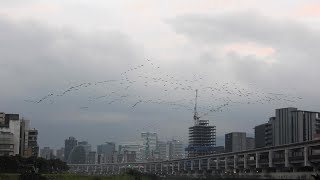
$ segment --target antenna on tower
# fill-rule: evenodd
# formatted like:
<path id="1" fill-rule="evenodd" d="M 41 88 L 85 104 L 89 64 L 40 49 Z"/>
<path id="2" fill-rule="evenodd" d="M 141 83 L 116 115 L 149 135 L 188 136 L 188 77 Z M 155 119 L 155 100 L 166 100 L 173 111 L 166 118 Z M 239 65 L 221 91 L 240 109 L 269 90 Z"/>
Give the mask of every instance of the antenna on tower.
<path id="1" fill-rule="evenodd" d="M 198 89 L 196 89 L 196 96 L 195 101 L 194 114 L 194 118 L 193 116 L 195 123 L 195 125 L 199 125 L 199 121 L 200 117 L 198 116 L 197 107 L 198 92 Z"/>

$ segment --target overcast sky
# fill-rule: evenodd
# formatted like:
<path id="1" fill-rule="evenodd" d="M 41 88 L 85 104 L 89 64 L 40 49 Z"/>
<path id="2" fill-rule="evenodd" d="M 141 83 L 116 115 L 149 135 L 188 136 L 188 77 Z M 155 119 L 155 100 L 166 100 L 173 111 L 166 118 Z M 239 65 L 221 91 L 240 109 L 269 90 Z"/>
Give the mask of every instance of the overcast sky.
<path id="1" fill-rule="evenodd" d="M 62 0 L 40 1 L 5 0 L 0 2 L 0 111 L 8 113 L 18 113 L 26 119 L 30 119 L 33 127 L 39 130 L 39 146 L 62 147 L 66 138 L 73 136 L 80 140 L 86 140 L 95 145 L 108 141 L 123 142 L 138 141 L 140 131 L 157 132 L 161 140 L 179 139 L 187 142 L 188 127 L 193 125 L 193 109 L 195 90 L 199 88 L 199 114 L 205 119 L 209 119 L 211 125 L 217 125 L 218 144 L 223 144 L 223 134 L 233 131 L 244 131 L 252 135 L 254 126 L 265 122 L 273 115 L 276 108 L 292 106 L 305 110 L 320 111 L 319 81 L 320 53 L 320 3 L 316 0 L 303 1 L 293 0 L 271 1 L 241 0 L 157 0 L 110 0 L 106 1 L 94 0 Z M 245 94 L 236 94 L 239 89 Z M 214 92 L 213 88 L 220 89 Z M 66 92 L 71 87 L 75 87 Z"/>

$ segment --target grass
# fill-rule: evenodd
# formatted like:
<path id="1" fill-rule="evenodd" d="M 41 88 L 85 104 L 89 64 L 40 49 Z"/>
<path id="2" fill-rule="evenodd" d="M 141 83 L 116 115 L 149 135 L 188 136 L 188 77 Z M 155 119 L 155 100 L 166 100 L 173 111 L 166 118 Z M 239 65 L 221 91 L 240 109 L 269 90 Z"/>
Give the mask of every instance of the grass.
<path id="1" fill-rule="evenodd" d="M 53 175 L 49 174 L 47 175 L 43 175 L 45 176 L 53 179 L 70 180 L 134 180 L 134 177 L 128 175 L 110 176 L 93 176 L 79 175 L 67 174 Z M 142 177 L 141 180 L 150 180 L 150 178 L 144 177 Z"/>
<path id="2" fill-rule="evenodd" d="M 44 174 L 42 175 L 48 178 L 48 180 L 134 180 L 134 177 L 126 175 L 112 176 L 89 176 L 83 175 L 65 174 Z M 19 176 L 19 174 L 0 174 L 0 180 L 18 180 Z M 150 178 L 146 177 L 142 177 L 141 180 L 150 180 Z"/>
<path id="3" fill-rule="evenodd" d="M 18 180 L 19 174 L 0 174 L 0 180 Z"/>

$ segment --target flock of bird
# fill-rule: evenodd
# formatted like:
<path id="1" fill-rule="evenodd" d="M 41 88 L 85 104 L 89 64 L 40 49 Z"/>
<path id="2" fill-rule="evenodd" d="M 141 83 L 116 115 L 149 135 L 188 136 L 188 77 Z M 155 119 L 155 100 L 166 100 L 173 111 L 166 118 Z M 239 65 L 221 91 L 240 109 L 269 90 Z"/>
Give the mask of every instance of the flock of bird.
<path id="1" fill-rule="evenodd" d="M 120 78 L 116 79 L 90 82 L 86 82 L 72 86 L 60 92 L 50 93 L 36 100 L 24 100 L 27 102 L 36 104 L 49 103 L 53 103 L 58 100 L 76 92 L 87 88 L 98 89 L 100 94 L 94 93 L 87 101 L 91 103 L 102 103 L 110 106 L 116 104 L 126 105 L 125 107 L 134 109 L 144 104 L 148 105 L 152 104 L 169 108 L 176 110 L 180 110 L 193 111 L 195 100 L 195 90 L 198 89 L 199 93 L 199 104 L 198 108 L 200 116 L 204 117 L 211 113 L 227 111 L 233 106 L 242 105 L 269 104 L 277 104 L 290 105 L 303 98 L 283 93 L 268 92 L 257 88 L 252 85 L 244 85 L 234 82 L 225 82 L 221 81 L 208 83 L 211 81 L 203 77 L 198 77 L 195 75 L 191 78 L 182 78 L 172 73 L 165 73 L 154 61 L 147 59 L 145 63 L 136 66 L 126 70 L 119 74 Z M 85 105 L 80 107 L 81 110 L 91 109 L 89 105 Z"/>

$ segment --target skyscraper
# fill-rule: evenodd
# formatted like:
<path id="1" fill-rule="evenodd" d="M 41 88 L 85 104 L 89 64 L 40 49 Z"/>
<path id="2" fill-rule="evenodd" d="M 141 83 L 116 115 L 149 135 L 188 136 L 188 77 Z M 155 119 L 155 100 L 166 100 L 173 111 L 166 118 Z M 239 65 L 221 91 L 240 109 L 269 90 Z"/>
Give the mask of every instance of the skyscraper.
<path id="1" fill-rule="evenodd" d="M 157 149 L 157 145 L 158 139 L 157 133 L 146 132 L 142 132 L 141 134 L 141 138 L 143 149 L 142 159 L 146 161 L 151 160 L 155 158 L 154 155 Z"/>
<path id="2" fill-rule="evenodd" d="M 66 162 L 68 162 L 68 160 L 70 153 L 75 146 L 77 146 L 77 140 L 73 137 L 69 137 L 69 138 L 65 140 L 64 156 Z"/>
<path id="3" fill-rule="evenodd" d="M 97 146 L 97 153 L 99 157 L 99 160 L 101 160 L 101 163 L 109 163 L 113 162 L 113 158 L 115 150 L 115 143 L 113 142 L 104 142 L 106 143 Z"/>

